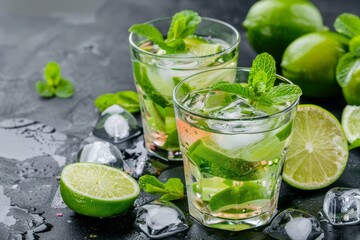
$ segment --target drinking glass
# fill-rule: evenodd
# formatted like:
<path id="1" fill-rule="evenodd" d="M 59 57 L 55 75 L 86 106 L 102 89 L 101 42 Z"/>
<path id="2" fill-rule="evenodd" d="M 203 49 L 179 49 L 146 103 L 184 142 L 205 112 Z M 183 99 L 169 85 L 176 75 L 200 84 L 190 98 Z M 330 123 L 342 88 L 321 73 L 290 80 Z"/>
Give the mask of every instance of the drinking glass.
<path id="1" fill-rule="evenodd" d="M 200 57 L 189 54 L 159 54 L 147 51 L 146 48 L 153 43 L 142 37 L 131 32 L 129 38 L 131 49 L 131 57 L 135 83 L 140 100 L 142 121 L 144 130 L 145 145 L 148 151 L 152 154 L 163 159 L 173 161 L 182 160 L 179 148 L 178 135 L 176 130 L 175 117 L 172 99 L 172 92 L 177 83 L 186 77 L 204 70 L 236 66 L 238 55 L 238 47 L 240 40 L 240 36 L 237 30 L 230 25 L 221 21 L 209 18 L 202 18 L 202 22 L 198 25 L 195 35 L 201 37 L 214 43 L 218 43 L 225 49 L 215 54 L 205 55 Z M 146 22 L 159 29 L 165 38 L 171 22 L 171 18 L 164 18 Z"/>
<path id="2" fill-rule="evenodd" d="M 237 231 L 260 226 L 268 222 L 276 211 L 281 181 L 282 168 L 291 139 L 297 107 L 299 99 L 273 108 L 269 107 L 256 108 L 249 104 L 249 100 L 235 94 L 212 90 L 210 86 L 220 81 L 234 82 L 246 85 L 250 69 L 246 68 L 226 68 L 206 71 L 193 75 L 185 79 L 176 86 L 173 94 L 177 126 L 184 165 L 187 195 L 190 214 L 205 226 L 222 229 Z M 275 85 L 281 84 L 292 84 L 289 80 L 277 75 Z"/>

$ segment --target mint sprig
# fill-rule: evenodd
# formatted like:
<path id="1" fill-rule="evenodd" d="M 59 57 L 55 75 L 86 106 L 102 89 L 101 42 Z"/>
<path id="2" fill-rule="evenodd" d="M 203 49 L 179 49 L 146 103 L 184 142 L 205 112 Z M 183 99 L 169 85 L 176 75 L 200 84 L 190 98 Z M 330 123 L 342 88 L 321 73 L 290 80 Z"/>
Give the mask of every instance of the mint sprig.
<path id="1" fill-rule="evenodd" d="M 266 106 L 270 106 L 284 103 L 288 101 L 294 101 L 303 94 L 299 86 L 290 84 L 281 84 L 274 86 L 276 78 L 276 65 L 275 61 L 273 57 L 267 53 L 262 53 L 257 56 L 254 60 L 251 67 L 248 80 L 248 84 L 244 84 L 225 82 L 226 81 L 218 82 L 211 87 L 216 90 L 220 90 L 228 92 L 237 94 L 243 97 L 249 99 L 250 104 L 260 104 Z"/>
<path id="2" fill-rule="evenodd" d="M 61 69 L 58 63 L 52 61 L 52 62 L 47 63 L 44 69 L 44 77 L 45 81 L 40 81 L 42 80 L 37 81 L 35 86 L 38 93 L 41 97 L 50 98 L 55 96 L 61 98 L 68 98 L 72 96 L 74 92 L 74 87 L 73 83 L 68 80 L 63 78 L 61 75 Z"/>
<path id="3" fill-rule="evenodd" d="M 116 93 L 106 93 L 99 96 L 95 99 L 94 104 L 99 110 L 101 112 L 102 112 L 109 107 L 115 104 L 119 105 L 127 110 L 132 113 L 135 113 L 140 111 L 140 107 L 139 98 L 136 92 L 129 90 L 125 91 L 121 91 Z"/>
<path id="4" fill-rule="evenodd" d="M 334 27 L 337 32 L 342 34 L 349 38 L 349 52 L 343 55 L 338 62 L 336 69 L 336 78 L 338 82 L 341 87 L 345 87 L 349 84 L 353 74 L 356 70 L 360 68 L 360 18 L 356 15 L 348 13 L 343 13 L 337 17 L 334 23 Z"/>
<path id="5" fill-rule="evenodd" d="M 151 194 L 156 194 L 163 195 L 159 198 L 162 200 L 168 200 L 168 201 L 180 199 L 184 198 L 184 186 L 180 179 L 178 178 L 170 178 L 165 184 L 159 181 L 155 176 L 149 175 L 145 175 L 141 177 L 140 176 L 139 183 L 140 188 L 147 192 Z"/>
<path id="6" fill-rule="evenodd" d="M 195 31 L 198 25 L 201 21 L 201 17 L 196 12 L 189 10 L 184 10 L 177 13 L 173 16 L 171 24 L 167 34 L 169 34 L 165 40 L 161 33 L 157 28 L 152 25 L 144 23 L 142 24 L 135 24 L 129 28 L 128 32 L 129 31 L 144 37 L 152 41 L 162 49 L 168 54 L 180 53 L 184 51 L 186 47 L 184 40 L 187 36 L 192 35 Z"/>

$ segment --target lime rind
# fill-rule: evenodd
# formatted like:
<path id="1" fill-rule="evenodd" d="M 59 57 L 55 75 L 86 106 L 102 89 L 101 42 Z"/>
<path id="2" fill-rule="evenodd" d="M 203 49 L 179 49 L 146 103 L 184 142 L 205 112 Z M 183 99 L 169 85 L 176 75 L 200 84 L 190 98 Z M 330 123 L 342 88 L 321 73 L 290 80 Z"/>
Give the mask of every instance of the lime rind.
<path id="1" fill-rule="evenodd" d="M 124 172 L 122 170 L 107 166 L 99 164 L 91 163 L 74 163 L 66 166 L 64 168 L 61 175 L 61 181 L 72 191 L 80 195 L 99 200 L 104 201 L 116 201 L 130 199 L 138 196 L 140 192 L 140 189 L 136 181 Z M 102 168 L 104 174 L 106 170 L 108 173 L 112 172 L 116 174 L 121 175 L 123 179 L 132 184 L 133 191 L 134 192 L 125 196 L 108 198 L 103 198 L 96 196 L 90 194 L 80 190 L 72 185 L 74 184 L 69 180 L 69 175 L 76 175 L 79 170 L 84 167 L 89 167 L 93 166 L 98 169 Z M 94 175 L 90 176 L 89 175 L 89 179 L 94 179 Z M 122 184 L 126 184 L 123 181 Z"/>
<path id="2" fill-rule="evenodd" d="M 341 175 L 345 168 L 348 158 L 348 147 L 342 127 L 336 117 L 326 110 L 316 105 L 307 104 L 305 105 L 299 105 L 294 131 L 293 140 L 290 146 L 284 166 L 283 175 L 283 180 L 290 185 L 299 189 L 310 190 L 319 189 L 328 186 L 337 180 Z"/>

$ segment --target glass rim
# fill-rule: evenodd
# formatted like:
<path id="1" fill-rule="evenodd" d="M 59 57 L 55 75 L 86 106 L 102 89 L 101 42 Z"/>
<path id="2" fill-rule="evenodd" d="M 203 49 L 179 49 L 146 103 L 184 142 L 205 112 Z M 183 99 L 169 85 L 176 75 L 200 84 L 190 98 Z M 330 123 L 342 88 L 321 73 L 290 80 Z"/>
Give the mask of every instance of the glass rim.
<path id="1" fill-rule="evenodd" d="M 185 82 L 192 78 L 205 73 L 213 71 L 227 70 L 225 69 L 232 70 L 250 72 L 250 68 L 246 67 L 229 67 L 227 68 L 221 68 L 202 71 L 198 73 L 192 75 L 185 78 L 176 85 L 173 91 L 173 100 L 174 104 L 187 113 L 193 116 L 199 117 L 203 119 L 222 121 L 227 122 L 232 121 L 256 121 L 261 120 L 270 119 L 281 116 L 287 113 L 292 110 L 292 109 L 298 105 L 300 97 L 297 98 L 292 104 L 281 110 L 269 115 L 253 117 L 235 118 L 229 118 L 213 117 L 191 111 L 191 109 L 184 107 L 178 100 L 176 96 L 176 93 L 181 85 Z M 276 74 L 276 78 L 286 82 L 289 84 L 294 85 L 291 81 L 284 77 L 280 75 Z"/>
<path id="2" fill-rule="evenodd" d="M 220 20 L 215 19 L 211 18 L 203 17 L 200 19 L 210 22 L 214 22 L 223 25 L 228 28 L 232 30 L 235 33 L 236 37 L 236 41 L 228 48 L 221 51 L 217 53 L 201 56 L 187 56 L 165 55 L 158 55 L 154 53 L 152 53 L 142 49 L 138 46 L 137 46 L 133 40 L 133 36 L 138 34 L 136 34 L 131 32 L 129 35 L 129 42 L 132 48 L 141 53 L 144 54 L 154 57 L 162 59 L 170 59 L 185 60 L 189 59 L 193 60 L 200 59 L 205 59 L 210 57 L 219 56 L 229 53 L 235 49 L 239 44 L 241 40 L 241 37 L 239 32 L 236 28 L 229 24 Z M 162 18 L 154 19 L 146 22 L 144 23 L 151 24 L 156 22 L 167 21 L 172 20 L 172 17 L 164 17 Z"/>

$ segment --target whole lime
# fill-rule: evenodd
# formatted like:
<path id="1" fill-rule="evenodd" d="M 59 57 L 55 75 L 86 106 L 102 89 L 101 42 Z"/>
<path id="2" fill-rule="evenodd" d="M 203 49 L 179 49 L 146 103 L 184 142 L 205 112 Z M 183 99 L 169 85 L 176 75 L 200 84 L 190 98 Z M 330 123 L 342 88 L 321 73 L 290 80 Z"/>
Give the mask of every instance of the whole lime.
<path id="1" fill-rule="evenodd" d="M 303 92 L 303 96 L 312 97 L 327 97 L 336 96 L 341 93 L 341 89 L 336 80 L 336 66 L 341 56 L 346 52 L 348 39 L 341 35 L 333 32 L 313 32 L 300 37 L 290 44 L 284 53 L 281 64 L 283 76 L 287 78 L 294 83 L 300 86 Z"/>
<path id="2" fill-rule="evenodd" d="M 356 105 L 360 106 L 360 67 L 358 67 L 353 73 L 350 81 L 348 85 L 342 88 L 342 90 L 344 97 L 346 101 L 349 105 Z"/>
<path id="3" fill-rule="evenodd" d="M 300 36 L 310 32 L 318 31 L 324 29 L 323 24 L 322 17 L 318 9 L 311 3 L 306 0 L 261 0 L 254 4 L 250 9 L 243 24 L 246 31 L 247 38 L 250 44 L 257 53 L 267 52 L 271 54 L 279 64 L 280 63 L 283 53 L 287 46 L 294 40 Z"/>

